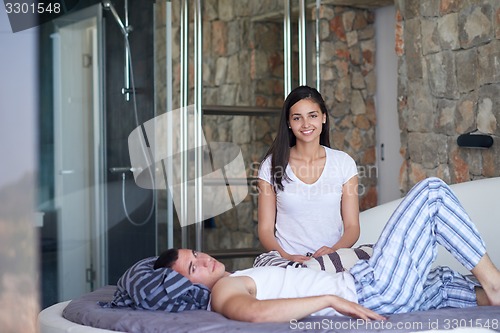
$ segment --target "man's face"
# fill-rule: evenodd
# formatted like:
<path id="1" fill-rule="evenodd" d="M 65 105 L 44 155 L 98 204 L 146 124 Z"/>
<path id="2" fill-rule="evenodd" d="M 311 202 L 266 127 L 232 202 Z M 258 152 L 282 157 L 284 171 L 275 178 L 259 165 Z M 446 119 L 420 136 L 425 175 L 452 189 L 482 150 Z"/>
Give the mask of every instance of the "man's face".
<path id="1" fill-rule="evenodd" d="M 186 277 L 193 283 L 202 284 L 211 289 L 216 282 L 226 274 L 224 264 L 221 263 L 207 254 L 188 249 L 179 249 L 178 252 L 179 255 L 177 260 L 172 267 L 172 269 Z"/>

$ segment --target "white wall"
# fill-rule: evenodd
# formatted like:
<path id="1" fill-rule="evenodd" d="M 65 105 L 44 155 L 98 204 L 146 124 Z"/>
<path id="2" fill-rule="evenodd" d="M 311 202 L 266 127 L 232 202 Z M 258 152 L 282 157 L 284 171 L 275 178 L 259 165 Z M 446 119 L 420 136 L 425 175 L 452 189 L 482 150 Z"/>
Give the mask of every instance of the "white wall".
<path id="1" fill-rule="evenodd" d="M 397 106 L 397 72 L 398 60 L 395 51 L 395 6 L 388 6 L 380 8 L 375 11 L 376 51 L 376 66 L 375 66 L 377 81 L 376 103 L 377 121 L 377 157 L 378 179 L 378 203 L 381 204 L 401 197 L 399 186 L 399 174 L 401 165 L 403 160 L 400 154 L 400 135 Z"/>
<path id="2" fill-rule="evenodd" d="M 0 12 L 0 158 L 1 162 L 0 187 L 19 179 L 28 172 L 34 172 L 36 162 L 35 148 L 36 128 L 35 123 L 38 105 L 37 78 L 37 46 L 36 39 L 38 29 L 34 28 L 15 33 L 12 32 L 6 12 L 3 8 Z"/>
<path id="3" fill-rule="evenodd" d="M 37 98 L 37 94 L 36 33 L 33 29 L 24 32 L 12 33 L 5 8 L 0 8 L 0 198 L 0 263 L 0 328 L 1 332 L 20 332 L 37 333 L 36 318 L 39 306 L 38 279 L 39 275 L 37 261 L 38 255 L 35 228 L 33 228 L 36 178 L 36 151 Z"/>

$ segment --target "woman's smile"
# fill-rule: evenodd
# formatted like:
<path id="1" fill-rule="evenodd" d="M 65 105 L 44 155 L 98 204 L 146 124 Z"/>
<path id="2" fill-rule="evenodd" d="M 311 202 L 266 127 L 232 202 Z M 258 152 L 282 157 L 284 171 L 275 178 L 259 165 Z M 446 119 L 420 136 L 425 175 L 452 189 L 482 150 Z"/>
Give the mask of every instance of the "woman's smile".
<path id="1" fill-rule="evenodd" d="M 307 129 L 309 130 L 305 130 L 301 131 L 302 134 L 307 136 L 312 134 L 314 130 L 312 129 Z"/>

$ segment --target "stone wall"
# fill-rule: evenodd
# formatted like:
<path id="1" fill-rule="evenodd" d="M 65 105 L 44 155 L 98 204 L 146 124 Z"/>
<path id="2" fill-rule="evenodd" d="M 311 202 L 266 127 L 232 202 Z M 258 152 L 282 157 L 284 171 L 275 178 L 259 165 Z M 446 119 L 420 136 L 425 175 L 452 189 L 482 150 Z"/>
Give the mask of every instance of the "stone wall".
<path id="1" fill-rule="evenodd" d="M 402 145 L 401 152 L 405 160 L 401 168 L 400 179 L 402 192 L 406 192 L 414 184 L 427 176 L 437 176 L 449 183 L 457 183 L 476 179 L 499 176 L 500 152 L 499 140 L 500 130 L 498 123 L 500 119 L 500 30 L 500 3 L 496 0 L 451 0 L 431 1 L 425 0 L 411 1 L 397 0 L 396 51 L 399 57 L 398 106 Z M 493 135 L 494 145 L 489 149 L 483 150 L 458 147 L 456 142 L 458 135 L 476 130 Z"/>
<path id="2" fill-rule="evenodd" d="M 320 36 L 320 90 L 325 100 L 333 124 L 330 136 L 332 146 L 348 153 L 354 158 L 358 166 L 360 183 L 360 209 L 363 210 L 377 205 L 377 180 L 375 147 L 376 143 L 375 129 L 376 123 L 376 114 L 374 98 L 376 89 L 375 64 L 375 49 L 374 12 L 370 10 L 359 9 L 348 7 L 322 5 L 319 12 L 320 26 L 319 32 Z"/>

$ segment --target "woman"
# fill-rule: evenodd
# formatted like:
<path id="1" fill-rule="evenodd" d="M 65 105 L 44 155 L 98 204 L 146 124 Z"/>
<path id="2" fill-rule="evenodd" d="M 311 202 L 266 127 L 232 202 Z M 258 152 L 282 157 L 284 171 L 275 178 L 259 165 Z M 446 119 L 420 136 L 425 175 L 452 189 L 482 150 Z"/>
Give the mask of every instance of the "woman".
<path id="1" fill-rule="evenodd" d="M 350 156 L 343 152 L 331 149 L 329 142 L 329 119 L 323 98 L 316 89 L 306 86 L 300 86 L 292 91 L 284 102 L 277 135 L 259 170 L 258 231 L 260 241 L 266 250 L 279 252 L 282 258 L 301 263 L 308 260 L 310 256 L 316 257 L 331 253 L 338 249 L 351 247 L 359 237 L 358 181 L 356 164 Z"/>

